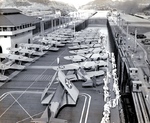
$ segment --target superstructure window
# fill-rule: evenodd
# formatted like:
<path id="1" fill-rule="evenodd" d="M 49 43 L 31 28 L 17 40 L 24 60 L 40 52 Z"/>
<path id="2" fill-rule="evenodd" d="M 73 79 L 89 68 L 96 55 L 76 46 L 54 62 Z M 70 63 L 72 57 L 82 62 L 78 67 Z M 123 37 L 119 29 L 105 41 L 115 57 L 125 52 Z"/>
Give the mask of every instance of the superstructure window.
<path id="1" fill-rule="evenodd" d="M 14 30 L 17 30 L 16 26 L 15 28 L 14 26 Z"/>
<path id="2" fill-rule="evenodd" d="M 4 36 L 4 38 L 7 38 L 7 36 Z"/>
<path id="3" fill-rule="evenodd" d="M 8 26 L 7 31 L 11 31 L 11 28 L 9 27 Z"/>
<path id="4" fill-rule="evenodd" d="M 18 29 L 20 29 L 18 25 L 17 28 Z"/>
<path id="5" fill-rule="evenodd" d="M 22 26 L 20 26 L 20 29 L 22 29 Z"/>
<path id="6" fill-rule="evenodd" d="M 10 27 L 11 29 L 12 32 L 14 29 L 14 27 Z"/>
<path id="7" fill-rule="evenodd" d="M 3 31 L 7 31 L 7 27 L 3 27 Z"/>

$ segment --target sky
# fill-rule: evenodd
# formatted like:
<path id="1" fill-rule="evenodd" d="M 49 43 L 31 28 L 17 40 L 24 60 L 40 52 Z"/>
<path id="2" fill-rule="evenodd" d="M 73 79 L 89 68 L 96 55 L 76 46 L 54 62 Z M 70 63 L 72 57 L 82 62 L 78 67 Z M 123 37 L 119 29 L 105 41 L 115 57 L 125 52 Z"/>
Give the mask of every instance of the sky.
<path id="1" fill-rule="evenodd" d="M 75 6 L 77 8 L 80 6 L 92 1 L 94 0 L 56 0 L 59 1 L 71 4 Z"/>

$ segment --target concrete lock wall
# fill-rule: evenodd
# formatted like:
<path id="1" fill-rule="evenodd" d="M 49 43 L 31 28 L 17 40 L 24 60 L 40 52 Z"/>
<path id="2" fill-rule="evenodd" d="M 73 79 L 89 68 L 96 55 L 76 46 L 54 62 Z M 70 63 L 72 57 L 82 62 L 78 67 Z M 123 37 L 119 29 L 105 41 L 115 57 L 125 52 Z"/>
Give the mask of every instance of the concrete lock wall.
<path id="1" fill-rule="evenodd" d="M 126 92 L 126 87 L 129 82 L 128 69 L 129 68 L 127 63 L 126 63 L 122 53 L 116 42 L 116 37 L 115 37 L 117 32 L 115 31 L 113 27 L 111 27 L 109 21 L 107 21 L 107 26 L 109 34 L 111 49 L 113 53 L 114 51 L 116 61 L 117 69 L 117 74 L 119 79 L 119 83 L 120 91 L 124 93 Z"/>
<path id="2" fill-rule="evenodd" d="M 132 68 L 133 66 L 129 60 L 126 57 L 124 53 L 123 49 L 121 49 L 120 45 L 122 45 L 119 40 L 119 35 L 117 39 L 117 37 L 118 33 L 120 36 L 120 32 L 117 32 L 118 28 L 116 25 L 110 25 L 111 22 L 107 22 L 108 31 L 109 33 L 110 41 L 112 48 L 113 53 L 114 51 L 116 61 L 117 69 L 117 73 L 119 80 L 119 86 L 121 97 L 121 102 L 124 114 L 125 123 L 126 122 L 138 123 L 137 122 L 137 117 L 135 111 L 135 106 L 133 102 L 132 93 L 131 84 L 131 80 L 130 75 L 129 68 Z"/>

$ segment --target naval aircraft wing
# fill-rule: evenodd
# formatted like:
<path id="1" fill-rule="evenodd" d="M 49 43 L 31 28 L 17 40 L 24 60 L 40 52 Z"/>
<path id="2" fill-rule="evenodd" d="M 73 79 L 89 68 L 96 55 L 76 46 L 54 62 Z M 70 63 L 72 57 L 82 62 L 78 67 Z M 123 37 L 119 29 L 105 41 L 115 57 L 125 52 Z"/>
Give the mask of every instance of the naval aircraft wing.
<path id="1" fill-rule="evenodd" d="M 51 46 L 56 45 L 54 46 L 62 47 L 66 45 L 61 43 L 62 42 L 55 41 L 51 39 L 47 38 L 47 39 L 40 40 L 40 42 Z"/>
<path id="2" fill-rule="evenodd" d="M 18 70 L 22 70 L 26 67 L 25 66 L 17 64 L 12 64 L 10 67 L 10 69 Z"/>
<path id="3" fill-rule="evenodd" d="M 108 54 L 106 53 L 96 53 L 92 55 L 91 58 L 91 59 L 95 60 L 100 59 L 104 59 L 104 60 L 108 58 Z"/>
<path id="4" fill-rule="evenodd" d="M 75 46 L 67 47 L 71 50 L 82 49 L 90 47 L 86 45 L 73 45 Z"/>
<path id="5" fill-rule="evenodd" d="M 33 44 L 21 43 L 20 46 L 26 49 L 30 49 L 30 48 L 34 49 L 38 49 L 37 48 L 41 50 L 48 50 L 49 48 L 49 46 L 46 46 L 38 44 Z"/>
<path id="6" fill-rule="evenodd" d="M 81 43 L 85 41 L 85 39 L 83 38 L 78 39 L 80 38 L 78 38 L 74 40 L 73 39 L 72 43 Z"/>
<path id="7" fill-rule="evenodd" d="M 97 76 L 101 76 L 105 74 L 106 73 L 102 70 L 98 70 L 100 71 L 93 71 L 87 72 L 87 75 L 90 77 Z"/>
<path id="8" fill-rule="evenodd" d="M 79 55 L 73 55 L 71 56 L 66 56 L 63 58 L 67 60 L 78 61 L 82 61 L 88 59 L 86 57 Z"/>
<path id="9" fill-rule="evenodd" d="M 79 49 L 92 48 L 101 47 L 102 45 L 103 44 L 95 43 L 93 44 L 85 44 L 79 45 L 75 45 L 68 47 L 70 50 L 75 50 Z"/>
<path id="10" fill-rule="evenodd" d="M 86 60 L 87 58 L 87 60 L 90 59 L 96 60 L 101 59 L 107 59 L 108 58 L 108 54 L 106 53 L 90 53 L 86 54 L 81 54 L 69 56 L 65 56 L 64 59 L 69 60 L 76 61 L 74 62 Z"/>
<path id="11" fill-rule="evenodd" d="M 86 72 L 87 76 L 91 78 L 94 77 L 102 76 L 106 73 L 102 70 L 98 70 L 100 71 L 94 71 Z M 75 73 L 70 73 L 66 75 L 67 78 L 72 81 L 80 80 L 84 80 L 85 79 L 80 76 L 73 74 Z"/>
<path id="12" fill-rule="evenodd" d="M 108 65 L 107 62 L 103 61 L 104 60 L 101 60 L 97 61 L 87 61 L 78 63 L 79 65 L 84 67 L 85 68 L 89 68 L 97 66 L 102 67 L 104 67 Z"/>
<path id="13" fill-rule="evenodd" d="M 8 79 L 10 77 L 0 74 L 0 81 L 4 81 Z"/>
<path id="14" fill-rule="evenodd" d="M 60 49 L 56 47 L 51 47 L 50 46 L 49 51 L 58 51 Z"/>
<path id="15" fill-rule="evenodd" d="M 10 69 L 17 70 L 22 70 L 26 67 L 25 66 L 14 63 L 13 64 L 9 64 L 5 63 L 7 64 L 1 64 L 0 67 L 1 70 L 6 70 Z"/>
<path id="16" fill-rule="evenodd" d="M 6 70 L 10 69 L 10 65 L 7 65 L 3 63 L 0 63 L 0 70 Z"/>
<path id="17" fill-rule="evenodd" d="M 107 66 L 107 62 L 103 61 L 104 60 L 101 60 L 97 61 L 89 61 L 77 63 L 68 64 L 64 65 L 55 66 L 51 66 L 52 69 L 57 70 L 68 70 L 66 71 L 72 70 L 76 70 L 80 68 L 80 67 L 83 68 L 93 68 L 97 66 L 102 67 L 103 67 Z"/>
<path id="18" fill-rule="evenodd" d="M 56 66 L 52 66 L 52 69 L 57 70 L 72 70 L 80 68 L 78 67 L 80 66 L 76 63 L 71 63 L 73 64 L 62 65 Z"/>
<path id="19" fill-rule="evenodd" d="M 29 55 L 36 53 L 34 52 L 36 51 L 27 49 L 21 48 L 9 48 L 10 52 L 14 52 L 15 54 L 15 52 L 24 53 L 31 54 Z"/>
<path id="20" fill-rule="evenodd" d="M 0 70 L 4 70 L 3 71 L 10 69 L 19 70 L 21 70 L 25 68 L 25 66 L 14 63 L 14 61 L 9 61 L 5 63 L 0 63 Z"/>
<path id="21" fill-rule="evenodd" d="M 96 44 L 89 44 L 89 47 L 93 48 L 92 47 L 94 48 L 103 46 L 101 45 L 103 44 L 98 43 L 94 43 Z"/>
<path id="22" fill-rule="evenodd" d="M 8 54 L 6 54 L 0 53 L 0 58 L 8 59 L 12 60 L 16 60 L 28 62 L 32 62 L 33 60 L 34 59 L 30 58 L 20 55 Z"/>
<path id="23" fill-rule="evenodd" d="M 84 44 L 96 43 L 99 41 L 97 40 L 92 39 L 94 38 L 89 39 L 84 38 L 80 39 L 76 39 L 73 41 L 72 42 L 73 44 L 78 43 L 83 43 L 81 44 L 86 43 Z"/>
<path id="24" fill-rule="evenodd" d="M 97 47 L 98 48 L 90 48 L 86 49 L 74 50 L 68 51 L 72 54 L 81 54 L 94 53 L 98 53 L 103 51 L 105 49 L 101 48 Z"/>
<path id="25" fill-rule="evenodd" d="M 27 54 L 37 56 L 41 56 L 45 54 L 44 52 L 40 52 L 33 50 L 31 50 L 27 48 L 23 47 L 24 48 L 9 48 L 11 54 L 13 54 L 17 52 L 19 52 L 21 54 Z"/>
<path id="26" fill-rule="evenodd" d="M 63 42 L 64 44 L 65 40 L 66 42 L 68 38 L 64 37 L 56 37 L 54 38 L 53 39 L 53 40 Z"/>

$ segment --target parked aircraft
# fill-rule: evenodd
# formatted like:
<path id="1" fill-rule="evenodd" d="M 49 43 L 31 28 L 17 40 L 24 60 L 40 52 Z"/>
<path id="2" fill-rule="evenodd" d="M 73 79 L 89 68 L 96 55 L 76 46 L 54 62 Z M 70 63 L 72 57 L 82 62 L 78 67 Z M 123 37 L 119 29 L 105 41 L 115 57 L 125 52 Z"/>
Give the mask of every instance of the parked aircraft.
<path id="1" fill-rule="evenodd" d="M 39 42 L 45 45 L 48 45 L 56 47 L 59 46 L 57 47 L 62 47 L 66 45 L 61 43 L 62 42 L 55 41 L 48 37 L 44 37 L 46 38 L 39 40 Z"/>
<path id="2" fill-rule="evenodd" d="M 42 102 L 46 102 L 48 103 L 44 103 L 48 105 L 40 118 L 35 118 L 31 120 L 31 122 L 38 123 L 67 123 L 67 120 L 60 119 L 56 118 L 56 116 L 59 111 L 63 106 L 68 105 L 76 105 L 79 94 L 79 90 L 76 88 L 74 84 L 67 79 L 64 73 L 60 70 L 55 73 L 58 73 L 53 76 L 55 76 L 54 79 L 58 74 L 58 78 L 59 84 L 55 92 L 56 93 L 47 93 L 50 86 L 49 86 L 51 82 L 50 82 L 43 92 L 41 99 Z M 52 81 L 53 82 L 54 78 Z"/>
<path id="3" fill-rule="evenodd" d="M 100 67 L 104 66 L 103 67 L 107 66 L 107 62 L 101 60 L 99 61 L 91 61 L 76 63 L 68 64 L 66 65 L 52 66 L 52 69 L 57 70 L 55 71 L 60 70 L 71 71 L 73 72 L 68 72 L 66 76 L 67 76 L 68 79 L 73 81 L 74 80 L 82 80 L 87 81 L 81 85 L 85 87 L 90 86 L 94 86 L 96 85 L 96 81 L 93 81 L 93 77 L 100 76 L 104 75 L 106 73 L 102 70 L 95 70 L 99 67 Z M 92 70 L 87 72 L 86 73 L 85 69 L 91 70 L 90 69 Z"/>
<path id="4" fill-rule="evenodd" d="M 98 61 L 88 61 L 76 63 L 67 64 L 65 65 L 51 66 L 52 69 L 57 70 L 68 70 L 69 71 L 70 70 L 79 69 L 80 67 L 86 69 L 90 69 L 91 68 L 95 69 L 95 67 L 106 67 L 107 66 L 107 62 L 103 61 L 104 60 L 100 60 Z"/>
<path id="5" fill-rule="evenodd" d="M 1 74 L 4 75 L 5 71 L 9 69 L 20 70 L 24 69 L 25 67 L 25 66 L 17 64 L 13 61 L 9 61 L 5 63 L 0 63 L 0 66 Z"/>
<path id="6" fill-rule="evenodd" d="M 100 53 L 104 51 L 105 49 L 106 48 L 102 48 L 96 47 L 98 48 L 92 48 L 84 49 L 74 50 L 68 51 L 72 54 L 81 54 L 94 53 Z"/>
<path id="7" fill-rule="evenodd" d="M 71 50 L 74 50 L 88 48 L 92 48 L 101 47 L 103 45 L 96 43 L 94 44 L 86 44 L 78 45 L 74 45 L 70 47 L 67 47 Z"/>
<path id="8" fill-rule="evenodd" d="M 36 51 L 23 48 L 8 48 L 9 51 L 10 49 L 10 53 L 16 55 L 14 54 L 24 55 L 28 54 L 30 58 L 31 55 L 41 55 L 36 52 Z"/>
<path id="9" fill-rule="evenodd" d="M 1 69 L 0 77 L 0 81 L 4 81 L 8 79 L 10 77 L 8 77 L 4 75 L 6 70 L 11 70 L 9 69 L 17 70 L 21 70 L 25 68 L 25 66 L 17 64 L 16 64 L 14 60 L 4 60 L 7 62 L 3 63 L 1 61 L 0 66 L 0 71 Z"/>
<path id="10" fill-rule="evenodd" d="M 106 60 L 108 58 L 108 54 L 106 53 L 89 53 L 85 54 L 80 54 L 69 56 L 65 56 L 64 59 L 68 60 L 72 60 L 74 62 L 78 62 L 88 60 L 100 60 L 98 59 Z"/>
<path id="11" fill-rule="evenodd" d="M 59 48 L 48 46 L 41 45 L 39 44 L 32 44 L 22 43 L 21 42 L 20 47 L 27 49 L 34 49 L 32 50 L 43 52 L 44 50 L 57 51 L 59 50 Z"/>
<path id="12" fill-rule="evenodd" d="M 27 62 L 32 62 L 33 60 L 34 59 L 30 58 L 20 55 L 8 54 L 6 54 L 0 53 L 0 57 L 1 59 L 4 58 L 2 59 L 14 60 L 15 62 L 15 60 Z"/>

